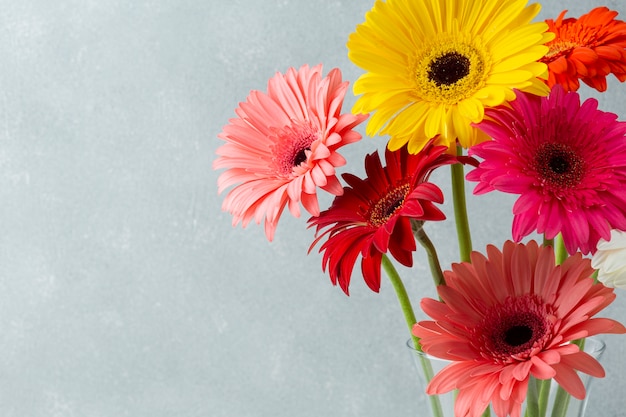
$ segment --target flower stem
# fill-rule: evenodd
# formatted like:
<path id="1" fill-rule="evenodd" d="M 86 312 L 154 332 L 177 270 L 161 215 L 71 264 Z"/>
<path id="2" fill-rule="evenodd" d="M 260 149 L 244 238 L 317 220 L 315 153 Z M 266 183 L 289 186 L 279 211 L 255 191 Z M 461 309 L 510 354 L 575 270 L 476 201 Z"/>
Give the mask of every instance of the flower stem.
<path id="1" fill-rule="evenodd" d="M 393 286 L 402 309 L 405 319 L 407 325 L 412 338 L 415 349 L 421 352 L 421 346 L 418 338 L 412 334 L 412 330 L 413 326 L 416 322 L 414 311 L 409 297 L 405 287 L 395 267 L 384 253 L 382 256 L 382 265 Z"/>
<path id="2" fill-rule="evenodd" d="M 565 417 L 569 404 L 570 398 L 570 394 L 560 386 L 557 389 L 551 416 L 554 417 Z M 558 234 L 554 239 L 555 249 L 555 258 L 557 265 L 562 264 L 568 256 L 564 243 L 562 235 Z M 579 345 L 580 341 L 574 341 L 573 343 Z"/>
<path id="3" fill-rule="evenodd" d="M 561 387 L 559 386 L 555 397 L 554 404 L 552 412 L 551 417 L 565 417 L 569 404 L 570 394 Z"/>
<path id="4" fill-rule="evenodd" d="M 413 326 L 416 322 L 414 311 L 412 307 L 411 302 L 405 287 L 395 267 L 384 253 L 382 256 L 382 265 L 394 288 L 399 301 L 407 324 L 410 332 L 414 347 L 417 351 L 422 352 L 421 346 L 418 338 L 412 334 L 412 330 Z M 434 376 L 434 372 L 431 363 L 425 354 L 420 354 L 419 357 L 426 381 L 430 382 Z M 434 417 L 443 417 L 443 413 L 439 399 L 437 395 L 429 396 Z"/>
<path id="5" fill-rule="evenodd" d="M 551 380 L 539 380 L 531 376 L 528 383 L 528 388 L 526 400 L 526 408 L 525 417 L 545 417 L 546 415 L 549 398 Z"/>
<path id="6" fill-rule="evenodd" d="M 544 234 L 543 242 L 543 246 L 549 246 L 554 248 L 554 239 L 547 239 Z"/>
<path id="7" fill-rule="evenodd" d="M 528 384 L 526 400 L 526 406 L 525 417 L 540 417 L 539 411 L 540 407 L 539 402 L 539 395 L 538 382 L 532 375 L 529 379 Z"/>
<path id="8" fill-rule="evenodd" d="M 568 254 L 564 244 L 563 238 L 561 234 L 559 234 L 555 237 L 554 242 L 556 264 L 559 265 L 563 263 L 564 261 L 568 256 Z"/>
<path id="9" fill-rule="evenodd" d="M 423 228 L 423 222 L 412 220 L 411 221 L 412 230 L 415 238 L 422 246 L 426 250 L 432 277 L 436 286 L 445 285 L 445 280 L 442 271 L 437 252 L 435 247 Z"/>
<path id="10" fill-rule="evenodd" d="M 434 375 L 434 371 L 431 364 L 429 358 L 424 354 L 419 355 L 420 364 L 422 367 L 426 381 L 429 382 L 433 379 Z M 442 408 L 439 397 L 438 395 L 428 395 L 432 410 L 433 410 L 433 417 L 444 417 Z"/>
<path id="11" fill-rule="evenodd" d="M 539 407 L 540 417 L 544 417 L 546 416 L 552 379 L 544 380 L 539 381 Z"/>
<path id="12" fill-rule="evenodd" d="M 471 236 L 470 232 L 465 193 L 465 189 L 464 168 L 462 164 L 459 163 L 451 165 L 451 172 L 452 188 L 454 211 L 460 255 L 461 261 L 469 262 L 472 249 Z M 457 146 L 457 155 L 462 155 L 462 148 Z"/>

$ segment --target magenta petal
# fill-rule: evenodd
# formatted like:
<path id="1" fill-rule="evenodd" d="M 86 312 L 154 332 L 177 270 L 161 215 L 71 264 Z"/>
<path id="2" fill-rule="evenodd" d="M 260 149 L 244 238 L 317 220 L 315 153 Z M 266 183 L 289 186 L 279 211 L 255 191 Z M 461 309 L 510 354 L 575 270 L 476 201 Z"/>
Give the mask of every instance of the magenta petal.
<path id="1" fill-rule="evenodd" d="M 611 228 L 626 228 L 626 200 L 619 195 L 626 190 L 626 158 L 622 148 L 626 142 L 626 123 L 618 121 L 614 114 L 599 110 L 597 100 L 588 99 L 581 103 L 578 93 L 565 91 L 557 84 L 548 97 L 535 97 L 518 91 L 515 100 L 508 105 L 485 110 L 485 120 L 477 125 L 494 139 L 471 147 L 470 153 L 483 159 L 479 166 L 467 175 L 467 180 L 478 182 L 473 194 L 480 194 L 494 190 L 520 195 L 513 208 L 515 216 L 513 230 L 515 239 L 519 240 L 532 232 L 545 233 L 548 239 L 562 233 L 568 253 L 572 254 L 578 250 L 587 253 L 593 251 L 600 236 L 606 236 Z M 554 161 L 561 161 L 557 167 Z"/>

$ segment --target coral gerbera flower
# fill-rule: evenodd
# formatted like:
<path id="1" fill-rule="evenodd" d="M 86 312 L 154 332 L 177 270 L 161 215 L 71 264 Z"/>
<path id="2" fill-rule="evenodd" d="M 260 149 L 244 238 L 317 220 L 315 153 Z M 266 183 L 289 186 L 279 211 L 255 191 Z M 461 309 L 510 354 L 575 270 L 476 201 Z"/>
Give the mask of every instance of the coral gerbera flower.
<path id="1" fill-rule="evenodd" d="M 626 81 L 626 22 L 614 18 L 619 14 L 604 7 L 598 7 L 577 19 L 573 18 L 564 19 L 566 10 L 561 13 L 555 21 L 551 19 L 546 20 L 550 31 L 556 34 L 556 38 L 546 45 L 551 49 L 541 61 L 548 64 L 549 72 L 547 84 L 551 87 L 558 83 L 567 91 L 576 91 L 579 87 L 579 79 L 599 91 L 605 91 L 607 87 L 606 76 L 612 72 L 621 82 Z"/>
<path id="2" fill-rule="evenodd" d="M 513 207 L 513 237 L 517 242 L 535 230 L 551 239 L 561 232 L 567 251 L 571 254 L 579 249 L 585 254 L 594 250 L 600 238 L 609 239 L 612 227 L 626 231 L 626 123 L 617 121 L 617 115 L 599 110 L 595 99 L 588 99 L 581 105 L 579 95 L 574 92 L 566 93 L 556 84 L 549 97 L 540 98 L 522 93 L 509 105 L 488 110 L 484 120 L 479 126 L 484 132 L 493 137 L 493 141 L 482 143 L 470 149 L 469 153 L 483 158 L 479 166 L 467 175 L 467 180 L 480 181 L 473 193 L 480 194 L 494 190 L 520 195 Z"/>
<path id="3" fill-rule="evenodd" d="M 491 401 L 495 415 L 519 417 L 526 394 L 530 375 L 538 379 L 553 379 L 575 398 L 585 398 L 585 389 L 576 371 L 581 371 L 595 377 L 604 377 L 604 370 L 596 360 L 571 341 L 602 333 L 626 333 L 626 328 L 616 321 L 606 318 L 591 318 L 616 299 L 612 289 L 593 281 L 590 261 L 577 253 L 556 267 L 554 252 L 550 246 L 539 247 L 534 240 L 525 245 L 507 241 L 502 251 L 491 245 L 487 247 L 487 256 L 473 251 L 470 262 L 452 265 L 452 270 L 443 272 L 447 286 L 438 286 L 440 300 L 422 299 L 421 308 L 434 320 L 418 322 L 413 329 L 413 334 L 420 338 L 423 351 L 430 355 L 453 361 L 435 376 L 427 387 L 427 394 L 441 394 L 455 389 L 459 390 L 455 405 L 455 416 L 479 417 Z"/>
<path id="4" fill-rule="evenodd" d="M 418 152 L 429 139 L 438 135 L 438 143 L 455 149 L 457 141 L 465 148 L 489 138 L 470 125 L 483 120 L 484 108 L 499 105 L 515 97 L 513 88 L 544 95 L 548 94 L 548 88 L 536 77 L 546 73 L 547 65 L 536 62 L 549 50 L 544 44 L 553 38 L 544 22 L 530 23 L 541 7 L 537 4 L 526 7 L 527 0 L 377 0 L 371 11 L 366 14 L 365 22 L 359 25 L 348 41 L 349 57 L 356 65 L 367 71 L 354 84 L 354 94 L 361 95 L 352 110 L 359 112 L 375 112 L 368 122 L 367 133 L 372 136 L 379 133 L 392 135 L 388 145 L 393 151 L 408 142 L 410 154 Z"/>
<path id="5" fill-rule="evenodd" d="M 231 185 L 237 184 L 226 196 L 222 208 L 233 214 L 233 226 L 241 221 L 244 227 L 254 218 L 257 224 L 265 217 L 265 230 L 268 240 L 272 240 L 280 216 L 287 205 L 294 216 L 300 216 L 299 202 L 313 216 L 320 212 L 316 193 L 318 187 L 335 195 L 342 194 L 342 187 L 336 176 L 335 168 L 344 165 L 346 161 L 337 151 L 341 146 L 361 140 L 361 135 L 352 129 L 366 119 L 367 115 L 340 114 L 342 105 L 349 82 L 342 82 L 340 69 L 333 69 L 326 77 L 322 77 L 322 65 L 310 68 L 305 65 L 298 70 L 291 68 L 284 75 L 279 73 L 268 81 L 267 93 L 252 90 L 245 103 L 241 103 L 236 110 L 238 118 L 231 119 L 218 136 L 227 142 L 216 151 L 220 156 L 213 164 L 214 169 L 227 168 L 218 179 L 219 193 Z"/>
<path id="6" fill-rule="evenodd" d="M 316 226 L 316 234 L 328 227 L 312 244 L 311 248 L 324 237 L 328 235 L 328 240 L 320 247 L 320 252 L 324 251 L 323 270 L 328 269 L 331 280 L 334 285 L 338 283 L 345 293 L 349 294 L 348 288 L 353 268 L 358 256 L 362 257 L 361 266 L 363 278 L 371 290 L 378 292 L 380 287 L 382 254 L 389 252 L 399 262 L 408 267 L 412 266 L 412 253 L 416 248 L 411 226 L 411 220 L 442 220 L 446 217 L 433 203 L 443 203 L 443 194 L 435 184 L 427 182 L 430 173 L 437 167 L 456 162 L 456 158 L 446 153 L 447 148 L 443 146 L 434 146 L 431 141 L 419 154 L 409 154 L 405 146 L 396 151 L 385 150 L 386 167 L 382 166 L 378 151 L 365 157 L 366 179 L 361 179 L 351 174 L 342 174 L 343 178 L 348 184 L 341 196 L 336 197 L 330 208 L 309 220 L 310 226 Z"/>

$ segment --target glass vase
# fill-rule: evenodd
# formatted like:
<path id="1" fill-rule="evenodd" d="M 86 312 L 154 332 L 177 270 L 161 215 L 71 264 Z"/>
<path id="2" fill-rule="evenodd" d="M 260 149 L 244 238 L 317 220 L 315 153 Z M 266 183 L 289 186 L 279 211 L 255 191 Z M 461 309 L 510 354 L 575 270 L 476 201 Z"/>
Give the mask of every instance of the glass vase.
<path id="1" fill-rule="evenodd" d="M 425 393 L 426 386 L 429 380 L 451 361 L 433 357 L 417 350 L 413 346 L 413 342 L 411 338 L 407 344 L 418 375 L 418 383 L 419 393 L 416 397 L 419 409 L 423 412 L 422 417 L 454 417 L 454 404 L 456 392 L 452 391 L 442 395 L 430 396 Z M 583 400 L 579 400 L 566 394 L 555 381 L 539 381 L 532 378 L 528 384 L 535 384 L 538 393 L 541 389 L 549 390 L 547 405 L 544 410 L 540 410 L 540 417 L 584 417 L 587 403 L 590 393 L 590 386 L 594 378 L 586 374 L 578 373 L 586 389 L 587 395 Z M 597 337 L 591 337 L 584 340 L 584 351 L 599 361 L 607 345 Z M 526 404 L 523 404 L 521 416 L 526 416 Z M 556 398 L 560 406 L 554 407 Z M 492 417 L 496 415 L 491 413 Z"/>

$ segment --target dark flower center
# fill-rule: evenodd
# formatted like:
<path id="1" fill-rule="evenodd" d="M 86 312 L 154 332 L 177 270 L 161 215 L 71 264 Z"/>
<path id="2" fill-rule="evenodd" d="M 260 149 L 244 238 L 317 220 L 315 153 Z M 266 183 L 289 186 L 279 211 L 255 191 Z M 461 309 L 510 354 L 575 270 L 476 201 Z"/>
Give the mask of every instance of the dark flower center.
<path id="1" fill-rule="evenodd" d="M 560 143 L 544 143 L 538 148 L 535 158 L 536 169 L 539 174 L 542 181 L 563 188 L 569 188 L 578 184 L 582 179 L 584 172 L 584 160 L 572 149 L 568 145 Z"/>
<path id="2" fill-rule="evenodd" d="M 456 52 L 448 52 L 438 57 L 430 63 L 430 67 L 428 71 L 428 78 L 438 86 L 444 85 L 447 86 L 454 84 L 468 75 L 470 71 L 470 60 L 465 56 Z"/>
<path id="3" fill-rule="evenodd" d="M 533 329 L 526 325 L 515 325 L 504 331 L 504 339 L 505 343 L 511 346 L 519 346 L 524 344 L 531 340 L 533 335 Z"/>
<path id="4" fill-rule="evenodd" d="M 299 165 L 307 160 L 307 158 L 306 151 L 310 151 L 310 148 L 306 148 L 302 149 L 297 152 L 294 157 L 293 165 L 294 167 Z"/>
<path id="5" fill-rule="evenodd" d="M 483 357 L 492 358 L 495 362 L 505 363 L 530 357 L 538 350 L 540 350 L 550 337 L 552 326 L 549 318 L 553 315 L 550 307 L 542 303 L 541 299 L 537 295 L 528 294 L 515 298 L 509 298 L 502 304 L 493 306 L 487 311 L 483 320 L 472 332 L 475 345 Z"/>
<path id="6" fill-rule="evenodd" d="M 514 311 L 512 314 L 503 316 L 498 326 L 493 329 L 492 338 L 493 346 L 497 352 L 508 355 L 520 353 L 528 349 L 535 341 L 543 336 L 546 331 L 545 321 L 534 312 L 526 311 Z"/>
<path id="7" fill-rule="evenodd" d="M 409 184 L 404 184 L 393 189 L 374 204 L 370 211 L 369 216 L 368 215 L 371 224 L 377 228 L 387 222 L 392 215 L 402 206 L 410 188 Z"/>

